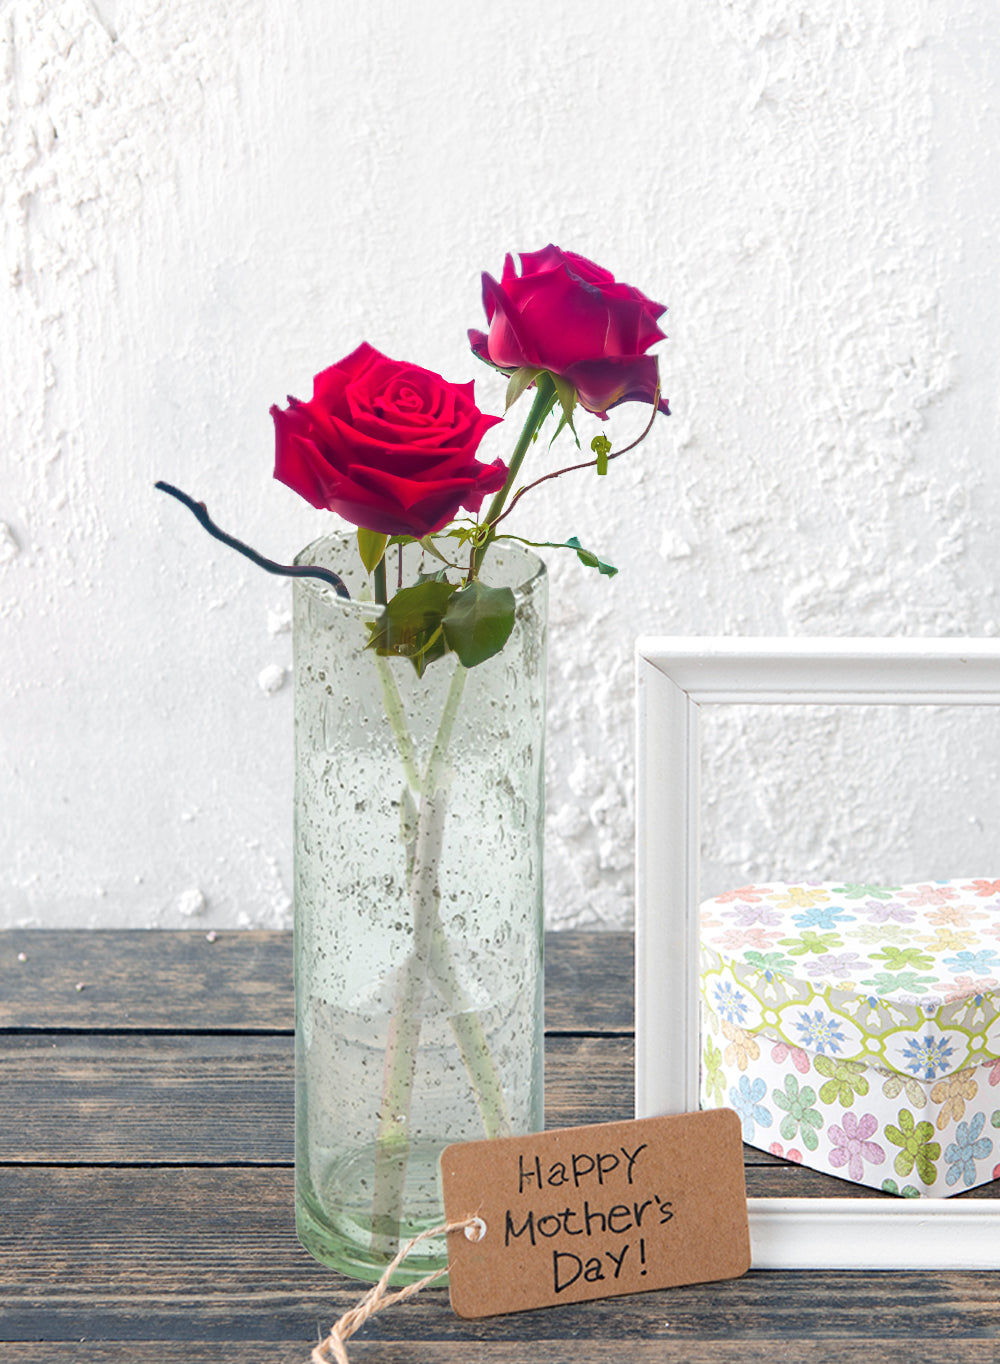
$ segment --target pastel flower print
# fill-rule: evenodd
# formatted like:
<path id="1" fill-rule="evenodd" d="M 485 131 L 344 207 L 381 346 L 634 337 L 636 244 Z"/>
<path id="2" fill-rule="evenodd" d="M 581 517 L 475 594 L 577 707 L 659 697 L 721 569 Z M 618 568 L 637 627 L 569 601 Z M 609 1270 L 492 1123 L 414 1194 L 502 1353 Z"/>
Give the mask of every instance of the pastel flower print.
<path id="1" fill-rule="evenodd" d="M 891 919 L 895 919 L 898 923 L 905 924 L 913 922 L 916 917 L 916 910 L 898 901 L 883 901 L 872 899 L 859 907 L 872 923 L 885 923 Z"/>
<path id="2" fill-rule="evenodd" d="M 768 933 L 766 929 L 761 927 L 732 928 L 712 940 L 715 945 L 727 951 L 738 951 L 744 948 L 750 948 L 760 950 L 765 950 L 773 945 L 776 937 L 774 932 Z"/>
<path id="3" fill-rule="evenodd" d="M 851 930 L 851 937 L 857 938 L 858 943 L 911 943 L 910 930 L 903 927 L 902 923 L 863 923 L 859 928 Z"/>
<path id="4" fill-rule="evenodd" d="M 798 908 L 809 908 L 829 901 L 829 894 L 824 889 L 813 889 L 795 886 L 786 888 L 785 892 L 776 892 L 772 897 L 779 908 L 783 909 Z"/>
<path id="5" fill-rule="evenodd" d="M 986 994 L 1000 987 L 1000 980 L 992 977 L 975 980 L 968 976 L 957 976 L 954 982 L 954 988 L 945 994 L 945 1002 L 963 1000 L 967 1002 L 968 1009 L 974 1013 L 981 1012 L 985 1014 L 992 1002 Z"/>
<path id="6" fill-rule="evenodd" d="M 729 982 L 718 982 L 714 988 L 716 1010 L 722 1017 L 732 1023 L 742 1024 L 745 1020 L 747 1011 L 746 997 Z"/>
<path id="7" fill-rule="evenodd" d="M 1000 880 L 995 880 L 973 879 L 971 883 L 963 888 L 981 897 L 985 897 L 1000 896 Z"/>
<path id="8" fill-rule="evenodd" d="M 784 1110 L 786 1115 L 780 1123 L 780 1135 L 787 1140 L 792 1140 L 800 1131 L 803 1144 L 811 1151 L 815 1151 L 819 1143 L 817 1133 L 824 1123 L 819 1111 L 814 1107 L 817 1093 L 809 1086 L 800 1086 L 795 1076 L 789 1074 L 785 1078 L 784 1090 L 773 1089 L 772 1099 L 775 1104 Z"/>
<path id="9" fill-rule="evenodd" d="M 747 1076 L 740 1076 L 739 1089 L 732 1087 L 729 1092 L 730 1103 L 741 1119 L 744 1142 L 753 1143 L 757 1127 L 766 1128 L 771 1126 L 773 1119 L 771 1112 L 761 1103 L 767 1092 L 766 1082 L 758 1077 L 751 1082 Z"/>
<path id="10" fill-rule="evenodd" d="M 833 894 L 842 895 L 849 899 L 872 898 L 876 900 L 890 900 L 900 888 L 857 883 L 849 883 L 843 886 L 833 888 Z"/>
<path id="11" fill-rule="evenodd" d="M 893 1071 L 886 1078 L 882 1087 L 882 1092 L 887 1098 L 894 1099 L 905 1092 L 907 1098 L 914 1108 L 922 1108 L 926 1107 L 928 1100 L 926 1092 L 916 1080 Z"/>
<path id="12" fill-rule="evenodd" d="M 841 1051 L 845 1040 L 843 1031 L 835 1020 L 824 1015 L 818 1008 L 814 1013 L 804 1012 L 801 1019 L 796 1021 L 794 1025 L 800 1033 L 800 1040 L 803 1046 L 821 1054 L 835 1054 Z"/>
<path id="13" fill-rule="evenodd" d="M 904 999 L 910 996 L 919 996 L 925 994 L 930 986 L 936 984 L 936 978 L 932 976 L 919 976 L 914 972 L 901 972 L 895 975 L 888 972 L 880 972 L 873 977 L 864 979 L 861 983 L 872 986 L 874 991 L 880 996 L 890 994 L 899 999 Z"/>
<path id="14" fill-rule="evenodd" d="M 934 1128 L 929 1121 L 915 1123 L 913 1114 L 906 1110 L 900 1110 L 898 1116 L 898 1126 L 890 1125 L 885 1128 L 885 1135 L 888 1140 L 901 1148 L 894 1161 L 894 1168 L 899 1176 L 906 1177 L 916 1168 L 918 1176 L 925 1186 L 933 1184 L 936 1174 L 935 1162 L 941 1157 L 941 1145 L 933 1140 Z"/>
<path id="15" fill-rule="evenodd" d="M 910 933 L 903 925 L 892 923 L 879 923 L 868 923 L 852 931 L 852 936 L 863 943 L 876 943 L 891 942 L 902 943 L 910 941 Z"/>
<path id="16" fill-rule="evenodd" d="M 723 1034 L 730 1043 L 725 1052 L 726 1065 L 736 1064 L 741 1071 L 745 1071 L 750 1061 L 759 1059 L 760 1047 L 753 1035 L 726 1021 L 723 1024 Z"/>
<path id="17" fill-rule="evenodd" d="M 990 1066 L 989 1071 L 988 1082 L 991 1087 L 1000 1085 L 1000 1058 L 996 1058 Z"/>
<path id="18" fill-rule="evenodd" d="M 771 1143 L 768 1149 L 771 1154 L 783 1159 L 800 1164 L 802 1163 L 802 1153 L 794 1148 L 789 1148 L 786 1153 L 781 1143 L 776 1141 Z"/>
<path id="19" fill-rule="evenodd" d="M 724 1091 L 724 1077 L 722 1069 L 722 1052 L 708 1037 L 704 1052 L 704 1087 L 707 1095 L 714 1103 L 716 1107 L 722 1106 Z"/>
<path id="20" fill-rule="evenodd" d="M 843 1060 L 835 1061 L 823 1055 L 815 1057 L 815 1070 L 828 1078 L 820 1090 L 820 1098 L 823 1103 L 829 1105 L 838 1100 L 843 1108 L 850 1108 L 853 1104 L 855 1094 L 863 1098 L 869 1091 L 869 1083 L 865 1073 L 865 1066 L 861 1063 Z"/>
<path id="21" fill-rule="evenodd" d="M 945 958 L 945 963 L 956 975 L 959 971 L 968 972 L 977 976 L 987 976 L 993 971 L 1000 967 L 1000 954 L 991 949 L 984 949 L 976 953 L 969 951 L 961 951 L 954 957 Z"/>
<path id="22" fill-rule="evenodd" d="M 978 912 L 968 905 L 947 905 L 930 910 L 926 916 L 928 921 L 933 924 L 963 928 L 968 926 L 973 921 L 984 919 L 988 917 L 985 913 Z"/>
<path id="23" fill-rule="evenodd" d="M 901 897 L 914 906 L 939 906 L 957 898 L 958 892 L 946 886 L 937 886 L 928 884 L 901 890 Z"/>
<path id="24" fill-rule="evenodd" d="M 744 952 L 744 959 L 748 964 L 757 968 L 769 982 L 773 980 L 775 975 L 792 971 L 795 965 L 792 959 L 779 952 L 762 953 L 755 950 Z"/>
<path id="25" fill-rule="evenodd" d="M 715 903 L 724 904 L 738 901 L 749 903 L 755 903 L 759 901 L 765 896 L 770 894 L 770 887 L 759 887 L 751 885 L 723 893 L 715 898 Z"/>
<path id="26" fill-rule="evenodd" d="M 888 1178 L 882 1181 L 881 1189 L 883 1192 L 906 1198 L 915 1198 L 920 1197 L 920 1192 L 914 1185 L 906 1185 L 901 1190 L 895 1180 Z"/>
<path id="27" fill-rule="evenodd" d="M 882 1146 L 870 1140 L 879 1125 L 873 1113 L 859 1117 L 849 1112 L 844 1114 L 841 1125 L 831 1124 L 828 1134 L 831 1142 L 830 1164 L 836 1168 L 847 1167 L 850 1178 L 860 1182 L 864 1176 L 864 1162 L 877 1165 L 885 1162 L 885 1152 Z"/>
<path id="28" fill-rule="evenodd" d="M 931 1099 L 942 1106 L 937 1118 L 937 1128 L 942 1131 L 951 1121 L 958 1121 L 964 1117 L 966 1103 L 973 1100 L 978 1091 L 978 1085 L 973 1077 L 975 1072 L 974 1068 L 968 1068 L 939 1082 L 931 1092 Z"/>
<path id="29" fill-rule="evenodd" d="M 758 924 L 768 927 L 776 927 L 781 925 L 783 917 L 772 907 L 763 903 L 739 904 L 730 914 L 739 927 L 749 927 Z"/>
<path id="30" fill-rule="evenodd" d="M 971 930 L 958 930 L 947 927 L 938 927 L 932 937 L 923 936 L 919 940 L 930 953 L 938 954 L 948 950 L 957 950 L 965 948 L 976 941 L 977 935 Z"/>
<path id="31" fill-rule="evenodd" d="M 807 964 L 806 969 L 809 975 L 816 977 L 834 977 L 840 980 L 845 980 L 858 970 L 862 960 L 857 953 L 843 953 L 839 955 L 829 954 Z"/>
<path id="32" fill-rule="evenodd" d="M 843 923 L 856 921 L 856 916 L 848 913 L 841 907 L 833 905 L 826 906 L 813 906 L 798 914 L 792 915 L 792 919 L 802 928 L 817 928 L 825 930 L 833 930 Z"/>
<path id="33" fill-rule="evenodd" d="M 871 961 L 876 962 L 880 961 L 884 962 L 887 970 L 893 972 L 900 972 L 909 967 L 919 970 L 928 970 L 933 964 L 932 957 L 917 947 L 900 948 L 892 945 L 885 945 L 880 952 L 871 954 Z"/>
<path id="34" fill-rule="evenodd" d="M 807 1074 L 810 1068 L 809 1054 L 801 1048 L 790 1046 L 784 1042 L 778 1042 L 771 1051 L 771 1059 L 780 1065 L 787 1059 L 791 1059 L 792 1063 L 800 1074 Z"/>
<path id="35" fill-rule="evenodd" d="M 787 948 L 792 956 L 801 956 L 811 953 L 825 955 L 845 946 L 842 940 L 835 932 L 826 932 L 821 935 L 813 929 L 804 929 L 797 937 L 780 939 L 777 944 Z"/>
<path id="36" fill-rule="evenodd" d="M 908 1040 L 902 1053 L 908 1069 L 914 1074 L 929 1080 L 934 1079 L 939 1072 L 946 1069 L 954 1050 L 953 1046 L 947 1039 L 926 1034 L 923 1038 L 915 1037 Z"/>
<path id="37" fill-rule="evenodd" d="M 988 1158 L 993 1149 L 992 1139 L 980 1136 L 985 1123 L 985 1114 L 979 1111 L 970 1122 L 959 1122 L 956 1132 L 955 1141 L 946 1147 L 945 1160 L 949 1166 L 946 1176 L 946 1183 L 951 1187 L 961 1180 L 967 1188 L 972 1188 L 976 1178 L 976 1161 Z"/>

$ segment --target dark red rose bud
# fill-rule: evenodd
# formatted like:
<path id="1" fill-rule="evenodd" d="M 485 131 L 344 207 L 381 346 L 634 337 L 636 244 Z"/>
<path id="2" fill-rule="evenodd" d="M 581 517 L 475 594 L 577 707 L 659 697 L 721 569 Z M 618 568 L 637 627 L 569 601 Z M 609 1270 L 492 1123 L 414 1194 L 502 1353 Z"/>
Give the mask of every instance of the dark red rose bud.
<path id="1" fill-rule="evenodd" d="M 617 282 L 609 272 L 582 257 L 550 245 L 538 252 L 520 253 L 520 276 L 511 255 L 506 256 L 501 282 L 483 274 L 483 300 L 490 332 L 468 331 L 473 353 L 509 374 L 519 368 L 546 369 L 568 381 L 575 388 L 582 406 L 603 418 L 611 407 L 630 400 L 653 402 L 657 386 L 657 361 L 644 353 L 664 336 L 656 321 L 666 309 L 629 285 Z M 668 401 L 659 399 L 659 410 L 669 415 Z"/>

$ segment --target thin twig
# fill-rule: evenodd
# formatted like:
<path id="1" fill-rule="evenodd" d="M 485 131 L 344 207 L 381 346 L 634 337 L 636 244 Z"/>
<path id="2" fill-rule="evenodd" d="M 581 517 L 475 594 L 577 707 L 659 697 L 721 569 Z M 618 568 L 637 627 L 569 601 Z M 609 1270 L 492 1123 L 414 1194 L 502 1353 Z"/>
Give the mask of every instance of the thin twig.
<path id="1" fill-rule="evenodd" d="M 210 517 L 204 503 L 199 503 L 182 491 L 163 481 L 157 481 L 154 487 L 169 494 L 187 506 L 207 532 L 222 543 L 242 554 L 257 566 L 272 574 L 293 577 L 314 577 L 333 587 L 338 596 L 349 599 L 350 594 L 342 579 L 335 572 L 315 566 L 299 565 L 283 565 L 264 557 L 243 542 L 221 530 Z"/>
<path id="2" fill-rule="evenodd" d="M 571 472 L 596 466 L 599 460 L 595 459 L 558 470 L 545 475 L 518 490 L 505 510 L 495 520 L 490 523 L 491 529 L 496 527 L 514 508 L 516 504 L 524 494 L 545 482 Z M 646 427 L 637 439 L 627 446 L 619 450 L 609 452 L 606 457 L 609 462 L 636 447 L 648 434 L 657 415 L 660 392 L 660 385 L 658 381 L 654 395 L 652 413 Z"/>

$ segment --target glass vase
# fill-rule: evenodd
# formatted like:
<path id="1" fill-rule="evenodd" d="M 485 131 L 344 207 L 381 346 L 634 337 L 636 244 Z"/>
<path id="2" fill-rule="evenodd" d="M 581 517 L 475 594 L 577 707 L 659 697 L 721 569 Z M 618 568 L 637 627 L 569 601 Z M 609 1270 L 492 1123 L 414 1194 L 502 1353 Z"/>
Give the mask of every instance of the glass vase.
<path id="1" fill-rule="evenodd" d="M 404 1240 L 444 1221 L 437 1157 L 447 1143 L 538 1131 L 543 1126 L 543 759 L 547 580 L 543 563 L 521 546 L 491 545 L 480 576 L 486 583 L 515 591 L 514 630 L 500 654 L 468 670 L 450 653 L 429 663 L 421 677 L 408 657 L 382 657 L 366 647 L 380 610 L 371 600 L 354 538 L 327 537 L 308 547 L 296 560 L 334 569 L 348 583 L 350 601 L 316 579 L 297 578 L 294 585 L 295 773 L 296 1215 L 300 1241 L 319 1261 L 360 1279 L 376 1280 Z M 444 1236 L 423 1241 L 392 1279 L 408 1283 L 447 1262 Z M 401 582 L 441 566 L 412 546 L 405 551 Z M 396 549 L 390 549 L 386 565 L 396 581 Z"/>

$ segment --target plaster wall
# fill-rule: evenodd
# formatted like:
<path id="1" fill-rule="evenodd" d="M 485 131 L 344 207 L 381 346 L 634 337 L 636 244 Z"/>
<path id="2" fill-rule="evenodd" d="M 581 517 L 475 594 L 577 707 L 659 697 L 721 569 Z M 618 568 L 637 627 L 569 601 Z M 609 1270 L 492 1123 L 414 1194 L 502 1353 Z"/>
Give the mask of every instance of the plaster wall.
<path id="1" fill-rule="evenodd" d="M 551 240 L 593 258 L 670 306 L 660 368 L 675 414 L 600 481 L 589 475 L 550 483 L 523 504 L 521 533 L 544 540 L 576 535 L 621 570 L 612 581 L 552 555 L 547 907 L 552 925 L 626 926 L 632 918 L 632 646 L 637 633 L 996 635 L 998 526 L 1000 39 L 993 0 L 676 0 L 669 6 L 566 0 L 486 6 L 465 1 L 9 0 L 0 9 L 0 785 L 0 926 L 287 926 L 291 910 L 291 649 L 288 589 L 214 543 L 151 485 L 163 477 L 203 499 L 223 526 L 283 560 L 331 524 L 271 478 L 270 402 L 309 391 L 312 374 L 363 340 L 476 387 L 482 408 L 502 412 L 503 383 L 467 353 L 465 328 L 482 325 L 478 272 Z M 705 879 L 708 893 L 765 876 L 915 877 L 1000 874 L 1000 736 L 993 712 L 829 712 L 801 715 L 725 713 L 706 744 Z M 608 424 L 617 445 L 639 433 L 646 413 L 623 407 Z M 508 453 L 513 434 L 497 427 L 481 448 L 487 460 Z"/>

